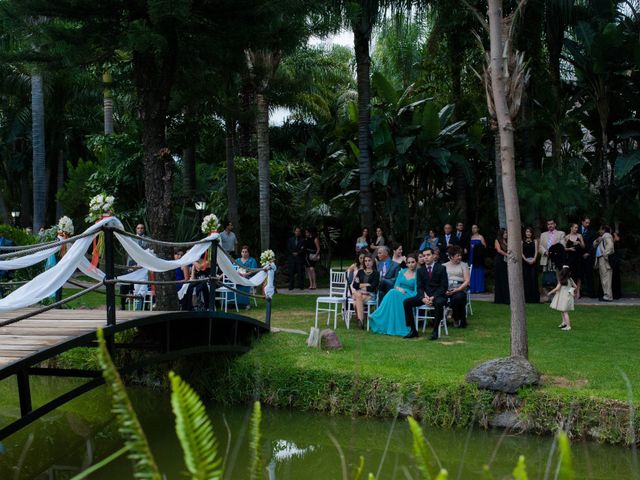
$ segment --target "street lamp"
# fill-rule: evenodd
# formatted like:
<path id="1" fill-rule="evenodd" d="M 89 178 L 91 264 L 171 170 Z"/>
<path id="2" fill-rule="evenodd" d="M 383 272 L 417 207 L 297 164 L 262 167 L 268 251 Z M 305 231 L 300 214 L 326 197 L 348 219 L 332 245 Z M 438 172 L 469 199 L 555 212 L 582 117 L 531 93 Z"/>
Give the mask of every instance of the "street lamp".
<path id="1" fill-rule="evenodd" d="M 198 212 L 199 217 L 199 221 L 202 222 L 205 208 L 206 208 L 206 202 L 204 201 L 196 201 L 195 203 L 195 207 Z"/>
<path id="2" fill-rule="evenodd" d="M 13 219 L 14 226 L 17 227 L 18 225 L 20 215 L 20 211 L 11 211 L 11 215 Z"/>

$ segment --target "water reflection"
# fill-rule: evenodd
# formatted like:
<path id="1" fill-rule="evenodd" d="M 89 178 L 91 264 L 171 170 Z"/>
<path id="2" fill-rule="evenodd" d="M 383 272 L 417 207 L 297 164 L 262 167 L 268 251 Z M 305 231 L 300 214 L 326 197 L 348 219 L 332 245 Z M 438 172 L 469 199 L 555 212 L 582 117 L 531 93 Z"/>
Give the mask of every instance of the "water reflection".
<path id="1" fill-rule="evenodd" d="M 262 425 L 262 453 L 270 480 L 320 480 L 342 478 L 343 466 L 335 442 L 343 453 L 347 471 L 351 472 L 358 464 L 360 456 L 364 457 L 365 472 L 379 473 L 379 479 L 416 477 L 416 469 L 411 455 L 412 443 L 406 422 L 385 420 L 341 417 L 264 409 Z M 0 455 L 0 479 L 22 480 L 27 479 L 66 479 L 118 450 L 123 445 L 111 414 L 104 389 L 98 389 L 74 401 L 7 440 Z M 477 429 L 444 431 L 426 427 L 425 432 L 436 453 L 432 462 L 434 469 L 441 463 L 450 472 L 450 478 L 482 479 L 482 466 L 490 462 L 495 479 L 509 477 L 520 453 L 526 456 L 529 479 L 543 479 L 548 471 L 552 479 L 557 465 L 552 439 L 483 431 Z M 135 388 L 129 391 L 162 472 L 170 479 L 183 477 L 185 469 L 181 449 L 174 430 L 174 421 L 167 394 Z M 249 461 L 248 446 L 249 407 L 227 408 L 212 406 L 209 411 L 220 446 L 220 454 L 225 457 L 226 480 L 247 479 Z M 631 450 L 580 441 L 572 446 L 577 473 L 576 478 L 587 479 L 634 478 Z M 90 477 L 108 480 L 133 478 L 128 459 L 120 458 Z M 7 397 L 0 388 L 0 416 L 3 422 L 16 413 L 12 406 L 3 404 Z"/>

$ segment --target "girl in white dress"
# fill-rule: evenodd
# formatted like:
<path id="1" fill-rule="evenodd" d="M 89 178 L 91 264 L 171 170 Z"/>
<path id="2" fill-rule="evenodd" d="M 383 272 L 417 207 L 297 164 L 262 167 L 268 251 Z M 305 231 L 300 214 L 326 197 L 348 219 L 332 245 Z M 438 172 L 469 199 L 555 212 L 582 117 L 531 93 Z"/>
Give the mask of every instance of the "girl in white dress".
<path id="1" fill-rule="evenodd" d="M 550 305 L 551 308 L 561 312 L 562 321 L 559 327 L 562 330 L 567 331 L 571 330 L 571 325 L 569 315 L 569 311 L 574 311 L 574 300 L 576 289 L 576 285 L 571 276 L 571 272 L 569 267 L 564 265 L 558 276 L 558 283 L 556 286 L 549 294 L 555 294 Z"/>

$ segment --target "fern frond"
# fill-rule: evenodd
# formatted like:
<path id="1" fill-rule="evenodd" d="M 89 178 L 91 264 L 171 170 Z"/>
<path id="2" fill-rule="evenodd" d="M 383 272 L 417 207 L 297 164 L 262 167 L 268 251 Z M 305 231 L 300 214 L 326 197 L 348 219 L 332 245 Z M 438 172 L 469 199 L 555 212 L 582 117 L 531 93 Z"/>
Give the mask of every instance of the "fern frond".
<path id="1" fill-rule="evenodd" d="M 261 409 L 260 404 L 257 400 L 254 404 L 253 411 L 250 422 L 250 468 L 249 472 L 250 476 L 250 480 L 262 480 L 263 476 L 261 446 L 261 433 L 260 429 L 261 419 Z"/>
<path id="2" fill-rule="evenodd" d="M 354 469 L 352 475 L 352 480 L 360 480 L 363 474 L 364 468 L 364 457 L 360 455 L 358 464 Z"/>
<path id="3" fill-rule="evenodd" d="M 558 479 L 561 480 L 575 480 L 575 472 L 573 468 L 571 451 L 569 439 L 566 432 L 560 432 L 557 437 L 559 450 L 559 459 L 560 465 Z"/>
<path id="4" fill-rule="evenodd" d="M 218 446 L 210 420 L 207 415 L 204 405 L 194 390 L 175 373 L 170 371 L 169 376 L 172 390 L 171 399 L 172 409 L 175 417 L 176 431 L 183 450 L 185 463 L 193 480 L 214 480 L 222 478 L 222 461 L 218 456 Z"/>
<path id="5" fill-rule="evenodd" d="M 525 458 L 522 454 L 518 460 L 517 464 L 513 471 L 514 480 L 528 480 L 528 476 L 526 470 Z"/>
<path id="6" fill-rule="evenodd" d="M 429 466 L 428 462 L 429 458 L 428 453 L 428 449 L 423 434 L 422 430 L 418 423 L 410 416 L 407 417 L 412 435 L 413 439 L 413 453 L 419 469 L 424 480 L 431 480 L 431 476 L 429 472 Z"/>
<path id="7" fill-rule="evenodd" d="M 98 360 L 113 403 L 112 410 L 116 417 L 119 432 L 123 436 L 126 446 L 129 451 L 127 456 L 133 463 L 134 477 L 138 479 L 161 480 L 161 475 L 150 449 L 144 432 L 129 399 L 121 379 L 107 349 L 102 329 L 98 329 L 97 336 L 99 345 L 98 352 Z"/>

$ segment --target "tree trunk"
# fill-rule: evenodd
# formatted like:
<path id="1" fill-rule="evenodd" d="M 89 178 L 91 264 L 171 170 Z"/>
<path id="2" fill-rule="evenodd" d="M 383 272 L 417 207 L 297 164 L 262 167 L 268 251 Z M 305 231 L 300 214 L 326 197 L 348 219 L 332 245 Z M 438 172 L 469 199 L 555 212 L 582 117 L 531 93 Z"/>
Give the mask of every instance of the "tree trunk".
<path id="1" fill-rule="evenodd" d="M 105 70 L 103 74 L 103 82 L 104 86 L 103 93 L 103 103 L 104 125 L 104 135 L 110 135 L 114 133 L 113 116 L 113 103 L 112 92 L 110 87 L 112 82 L 112 78 L 110 72 Z"/>
<path id="2" fill-rule="evenodd" d="M 36 234 L 45 223 L 46 205 L 45 139 L 43 81 L 42 76 L 38 73 L 33 73 L 31 77 L 32 97 L 32 143 L 33 161 L 32 165 L 33 183 L 33 230 Z"/>
<path id="3" fill-rule="evenodd" d="M 244 157 L 251 157 L 256 154 L 252 148 L 251 139 L 256 123 L 254 106 L 256 101 L 255 94 L 255 88 L 249 74 L 243 76 L 240 95 L 241 107 L 241 113 L 239 119 L 239 147 L 240 155 Z"/>
<path id="4" fill-rule="evenodd" d="M 507 228 L 507 223 L 505 205 L 505 199 L 502 180 L 502 170 L 501 155 L 500 136 L 497 130 L 494 134 L 495 158 L 495 176 L 496 192 L 498 215 L 498 224 L 500 228 Z"/>
<path id="5" fill-rule="evenodd" d="M 228 211 L 229 219 L 233 224 L 237 233 L 240 231 L 240 223 L 238 211 L 237 181 L 235 167 L 234 142 L 235 122 L 228 119 L 225 122 L 225 155 L 227 171 L 227 189 Z"/>
<path id="6" fill-rule="evenodd" d="M 176 71 L 177 38 L 174 34 L 167 37 L 168 44 L 159 59 L 152 51 L 133 51 L 133 68 L 135 84 L 137 93 L 138 113 L 142 126 L 142 143 L 144 159 L 145 200 L 151 236 L 158 239 L 169 241 L 173 239 L 174 232 L 173 217 L 173 202 L 174 160 L 166 145 L 165 133 L 169 102 Z M 176 310 L 178 306 L 174 285 L 158 285 L 156 289 L 156 304 L 158 310 Z M 158 256 L 168 259 L 173 258 L 172 248 L 153 245 L 155 252 Z M 172 270 L 155 276 L 159 280 L 172 280 L 176 277 Z"/>
<path id="7" fill-rule="evenodd" d="M 6 203 L 2 194 L 0 194 L 0 219 L 4 224 L 11 225 L 11 219 Z"/>
<path id="8" fill-rule="evenodd" d="M 196 170 L 195 149 L 195 145 L 190 143 L 183 151 L 182 162 L 183 160 L 183 191 L 184 197 L 190 199 L 194 194 L 196 190 Z"/>
<path id="9" fill-rule="evenodd" d="M 269 158 L 270 154 L 269 141 L 269 116 L 267 99 L 263 93 L 256 93 L 256 124 L 259 188 L 260 239 L 262 251 L 269 249 L 270 243 L 270 187 Z"/>
<path id="10" fill-rule="evenodd" d="M 353 27 L 355 56 L 357 73 L 358 109 L 358 123 L 359 171 L 360 207 L 361 227 L 372 228 L 374 220 L 373 215 L 373 197 L 371 187 L 371 178 L 372 172 L 369 143 L 370 129 L 370 64 L 369 45 L 371 33 L 370 29 L 361 29 Z"/>
<path id="11" fill-rule="evenodd" d="M 505 208 L 507 220 L 508 238 L 508 270 L 511 314 L 511 355 L 528 358 L 528 343 L 522 268 L 522 253 L 521 222 L 515 172 L 515 160 L 514 129 L 508 107 L 504 74 L 502 31 L 503 20 L 502 13 L 502 0 L 489 0 L 490 49 L 491 69 L 491 83 L 497 121 L 499 129 L 502 170 L 502 182 L 505 198 Z"/>
<path id="12" fill-rule="evenodd" d="M 60 192 L 64 186 L 65 167 L 64 154 L 64 150 L 61 148 L 58 153 L 57 165 L 56 186 L 56 220 L 59 220 L 63 214 L 63 210 L 61 202 L 58 199 L 58 192 Z"/>

